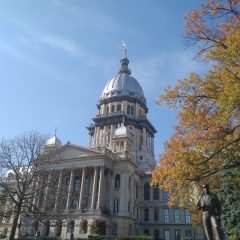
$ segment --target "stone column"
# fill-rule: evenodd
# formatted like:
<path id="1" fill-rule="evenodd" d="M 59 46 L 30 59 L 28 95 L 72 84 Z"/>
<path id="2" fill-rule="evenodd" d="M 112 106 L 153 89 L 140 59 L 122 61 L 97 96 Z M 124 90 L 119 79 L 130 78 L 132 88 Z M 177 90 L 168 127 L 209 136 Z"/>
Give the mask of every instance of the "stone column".
<path id="1" fill-rule="evenodd" d="M 49 173 L 46 187 L 44 199 L 43 205 L 45 208 L 46 205 L 48 192 L 49 190 L 49 186 L 51 178 L 51 175 L 49 170 Z"/>
<path id="2" fill-rule="evenodd" d="M 94 145 L 96 148 L 97 140 L 97 127 L 95 125 L 94 136 Z"/>
<path id="3" fill-rule="evenodd" d="M 63 174 L 63 170 L 60 170 L 58 183 L 56 197 L 55 201 L 54 210 L 57 210 L 58 209 L 59 201 L 60 190 L 62 183 Z"/>
<path id="4" fill-rule="evenodd" d="M 106 187 L 107 185 L 106 193 L 107 191 L 106 202 L 106 206 L 109 210 L 111 207 L 110 202 L 112 190 L 112 186 L 111 173 L 109 169 L 107 172 L 107 182 Z"/>
<path id="5" fill-rule="evenodd" d="M 131 192 L 131 205 L 130 212 L 132 217 L 134 217 L 134 209 L 133 211 L 134 205 L 134 200 L 135 190 L 134 185 L 135 187 L 135 182 L 134 177 L 132 177 L 132 181 Z"/>
<path id="6" fill-rule="evenodd" d="M 38 192 L 38 197 L 39 195 L 37 203 L 38 207 L 40 204 L 40 199 L 41 195 L 43 188 L 42 190 L 43 180 L 40 180 L 40 176 L 39 178 L 39 182 L 38 187 L 39 185 Z"/>
<path id="7" fill-rule="evenodd" d="M 147 128 L 143 127 L 143 149 L 146 150 L 146 129 Z"/>
<path id="8" fill-rule="evenodd" d="M 89 135 L 89 139 L 88 143 L 89 147 L 92 147 L 92 137 L 90 133 Z"/>
<path id="9" fill-rule="evenodd" d="M 39 193 L 40 179 L 39 175 L 38 174 L 37 179 L 35 185 L 35 191 L 33 199 L 33 207 L 37 202 L 37 196 Z"/>
<path id="10" fill-rule="evenodd" d="M 104 168 L 103 165 L 100 169 L 100 177 L 99 181 L 98 196 L 97 207 L 95 208 L 99 209 L 101 207 L 102 193 L 103 184 L 104 172 Z"/>
<path id="11" fill-rule="evenodd" d="M 99 126 L 99 135 L 98 140 L 99 146 L 102 146 L 102 141 L 103 131 Z"/>
<path id="12" fill-rule="evenodd" d="M 127 151 L 127 143 L 128 142 L 124 141 L 124 151 Z"/>
<path id="13" fill-rule="evenodd" d="M 74 171 L 72 168 L 71 172 L 69 185 L 68 194 L 67 200 L 66 209 L 69 209 L 71 200 L 72 193 L 73 187 L 73 177 Z"/>
<path id="14" fill-rule="evenodd" d="M 94 167 L 94 172 L 93 187 L 92 196 L 91 209 L 94 209 L 95 208 L 96 198 L 97 183 L 98 177 L 98 168 L 96 167 Z"/>
<path id="15" fill-rule="evenodd" d="M 97 134 L 96 145 L 97 147 L 101 144 L 99 144 L 100 140 L 100 127 L 97 127 Z"/>
<path id="16" fill-rule="evenodd" d="M 86 169 L 85 166 L 82 170 L 82 175 L 81 186 L 79 198 L 79 204 L 78 209 L 82 209 L 82 204 L 84 193 L 85 179 L 86 173 Z"/>
<path id="17" fill-rule="evenodd" d="M 127 185 L 128 174 L 125 172 L 124 171 L 121 175 L 120 190 L 120 197 L 119 201 L 120 199 L 119 210 L 119 215 L 122 216 L 126 215 L 127 211 L 128 197 L 129 199 L 128 192 L 128 183 Z"/>
<path id="18" fill-rule="evenodd" d="M 112 149 L 113 151 L 113 134 L 114 134 L 113 130 L 113 126 L 111 123 L 110 136 L 110 140 L 109 138 L 110 142 L 110 146 Z"/>

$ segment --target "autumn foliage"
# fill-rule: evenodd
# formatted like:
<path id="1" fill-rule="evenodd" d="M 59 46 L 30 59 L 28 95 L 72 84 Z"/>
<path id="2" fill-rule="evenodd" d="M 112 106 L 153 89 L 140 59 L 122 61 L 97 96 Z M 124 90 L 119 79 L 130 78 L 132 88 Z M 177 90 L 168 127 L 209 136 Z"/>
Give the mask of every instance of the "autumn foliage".
<path id="1" fill-rule="evenodd" d="M 208 0 L 200 8 L 186 14 L 184 19 L 185 23 L 184 33 L 187 42 L 193 44 L 197 44 L 198 57 L 208 62 L 211 66 L 209 71 L 202 77 L 196 73 L 192 73 L 186 79 L 180 80 L 175 86 L 167 88 L 164 94 L 160 96 L 158 104 L 165 104 L 169 107 L 178 109 L 178 115 L 179 123 L 175 128 L 175 133 L 164 145 L 164 152 L 160 157 L 160 165 L 153 172 L 152 184 L 155 185 L 159 184 L 164 190 L 170 193 L 169 205 L 179 204 L 188 208 L 194 201 L 198 192 L 198 186 L 205 182 L 210 183 L 212 189 L 217 189 L 221 181 L 222 174 L 228 169 L 236 168 L 240 166 L 240 0 Z"/>

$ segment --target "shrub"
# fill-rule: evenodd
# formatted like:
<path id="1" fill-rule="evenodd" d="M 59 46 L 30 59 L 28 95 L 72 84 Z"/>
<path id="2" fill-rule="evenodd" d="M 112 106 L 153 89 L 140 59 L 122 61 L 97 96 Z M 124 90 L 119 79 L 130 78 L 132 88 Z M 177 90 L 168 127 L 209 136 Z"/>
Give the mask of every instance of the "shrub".
<path id="1" fill-rule="evenodd" d="M 106 222 L 98 219 L 97 219 L 93 221 L 90 226 L 90 232 L 91 234 L 104 235 L 106 234 Z M 101 239 L 103 239 L 102 237 Z"/>

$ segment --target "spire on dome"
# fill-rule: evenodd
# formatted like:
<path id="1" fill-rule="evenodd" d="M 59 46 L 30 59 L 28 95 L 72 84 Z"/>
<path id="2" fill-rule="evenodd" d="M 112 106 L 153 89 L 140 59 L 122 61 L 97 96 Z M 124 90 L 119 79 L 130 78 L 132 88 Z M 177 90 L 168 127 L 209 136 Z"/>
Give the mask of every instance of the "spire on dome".
<path id="1" fill-rule="evenodd" d="M 122 41 L 122 45 L 124 50 L 124 56 L 123 54 L 124 58 L 127 58 L 127 46 L 125 42 L 126 41 Z"/>
<path id="2" fill-rule="evenodd" d="M 131 71 L 128 67 L 129 61 L 127 57 L 127 46 L 125 42 L 123 41 L 122 40 L 123 51 L 124 49 L 123 54 L 123 59 L 120 60 L 121 66 L 121 67 L 118 72 L 119 73 L 126 73 L 130 75 L 131 75 Z"/>

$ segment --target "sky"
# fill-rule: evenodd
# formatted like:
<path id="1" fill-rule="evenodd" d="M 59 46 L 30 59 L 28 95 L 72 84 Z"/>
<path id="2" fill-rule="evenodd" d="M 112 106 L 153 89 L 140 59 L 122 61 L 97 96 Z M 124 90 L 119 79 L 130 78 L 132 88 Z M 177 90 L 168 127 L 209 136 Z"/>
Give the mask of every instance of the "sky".
<path id="1" fill-rule="evenodd" d="M 184 25 L 183 17 L 186 12 L 200 6 L 201 0 L 130 0 L 64 0 L 43 0 L 39 1 L 25 0 L 20 1 L 6 0 L 0 0 L 0 138 L 10 139 L 29 131 L 34 130 L 53 137 L 56 128 L 57 134 L 64 145 L 68 140 L 72 143 L 87 147 L 88 141 L 88 132 L 86 128 L 92 122 L 92 118 L 96 116 L 98 100 L 107 82 L 115 76 L 120 66 L 119 62 L 123 55 L 122 40 L 126 42 L 130 69 L 133 75 L 139 82 L 143 89 L 149 110 L 148 117 L 158 131 L 155 137 L 155 153 L 156 159 L 163 151 L 163 142 L 173 134 L 173 126 L 177 124 L 176 110 L 171 110 L 164 106 L 158 106 L 156 102 L 167 86 L 176 84 L 177 80 L 185 78 L 192 72 L 204 73 L 206 67 L 204 63 L 195 59 L 196 53 L 196 47 L 188 47 L 184 44 L 183 29 Z"/>

